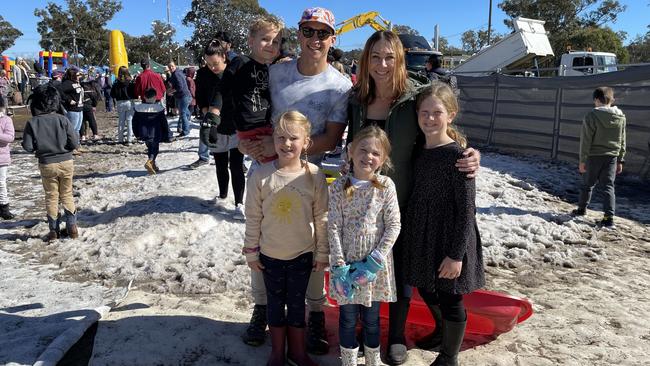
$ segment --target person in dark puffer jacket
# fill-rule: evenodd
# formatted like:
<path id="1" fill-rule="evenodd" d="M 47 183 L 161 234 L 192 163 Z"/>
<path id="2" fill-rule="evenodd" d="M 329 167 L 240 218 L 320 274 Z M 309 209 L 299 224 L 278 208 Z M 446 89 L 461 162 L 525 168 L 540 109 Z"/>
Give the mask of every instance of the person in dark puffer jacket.
<path id="1" fill-rule="evenodd" d="M 58 239 L 62 234 L 60 230 L 60 222 L 62 218 L 59 212 L 59 202 L 63 205 L 67 236 L 73 239 L 78 237 L 76 208 L 72 193 L 72 183 L 74 168 L 72 151 L 79 147 L 78 135 L 69 119 L 57 113 L 60 103 L 59 94 L 56 88 L 50 85 L 41 85 L 34 89 L 31 99 L 30 109 L 33 117 L 28 121 L 24 129 L 22 147 L 28 152 L 34 152 L 39 161 L 39 167 L 44 188 L 49 232 L 46 238 L 47 241 Z"/>
<path id="2" fill-rule="evenodd" d="M 165 115 L 165 109 L 160 103 L 156 102 L 156 90 L 152 88 L 145 90 L 145 102 L 134 106 L 135 112 L 133 116 L 133 131 L 136 138 L 144 141 L 147 147 L 148 160 L 145 164 L 145 168 L 150 175 L 154 175 L 160 171 L 155 161 L 159 152 L 159 146 L 160 142 L 170 142 L 170 135 L 171 135 Z"/>

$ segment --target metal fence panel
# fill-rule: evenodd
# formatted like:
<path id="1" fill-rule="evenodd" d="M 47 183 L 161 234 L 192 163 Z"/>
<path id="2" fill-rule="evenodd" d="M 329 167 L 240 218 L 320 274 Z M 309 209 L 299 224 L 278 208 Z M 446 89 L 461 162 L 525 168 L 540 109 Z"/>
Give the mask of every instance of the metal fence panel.
<path id="1" fill-rule="evenodd" d="M 537 154 L 542 156 L 577 162 L 578 156 L 580 130 L 584 115 L 593 108 L 592 92 L 598 86 L 609 86 L 614 89 L 615 103 L 626 114 L 627 126 L 627 137 L 626 172 L 639 175 L 650 160 L 650 65 L 627 68 L 622 71 L 587 76 L 542 78 L 527 78 L 502 75 L 493 75 L 481 77 L 457 75 L 461 112 L 457 121 L 472 143 L 489 145 L 502 149 Z"/>

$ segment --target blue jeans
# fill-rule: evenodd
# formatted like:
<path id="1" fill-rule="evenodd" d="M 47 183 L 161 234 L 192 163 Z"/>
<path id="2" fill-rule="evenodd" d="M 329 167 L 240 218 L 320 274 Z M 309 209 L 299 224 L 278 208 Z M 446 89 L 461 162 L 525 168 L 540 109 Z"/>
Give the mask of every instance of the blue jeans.
<path id="1" fill-rule="evenodd" d="M 132 141 L 132 121 L 134 110 L 133 103 L 129 100 L 121 100 L 117 102 L 117 109 L 119 118 L 118 125 L 118 132 L 117 136 L 118 142 L 122 143 L 126 134 L 127 140 L 130 144 Z"/>
<path id="2" fill-rule="evenodd" d="M 78 138 L 79 138 L 80 134 L 79 136 L 80 129 L 82 125 L 83 119 L 83 112 L 81 111 L 76 112 L 72 111 L 67 111 L 65 116 L 69 119 L 73 126 L 73 128 L 76 133 Z"/>
<path id="3" fill-rule="evenodd" d="M 189 122 L 190 124 L 191 113 L 189 109 L 189 106 L 191 102 L 191 96 L 187 96 L 174 100 L 176 101 L 176 105 L 179 111 L 179 119 L 178 123 L 182 126 L 182 131 L 184 135 L 188 135 L 190 131 L 190 127 Z"/>
<path id="4" fill-rule="evenodd" d="M 210 156 L 210 152 L 208 146 L 206 145 L 199 139 L 198 155 L 200 160 L 207 161 L 209 161 Z"/>
<path id="5" fill-rule="evenodd" d="M 106 89 L 103 91 L 103 95 L 105 99 L 105 108 L 106 112 L 112 112 L 113 108 L 113 99 L 110 95 L 110 89 Z"/>
<path id="6" fill-rule="evenodd" d="M 156 158 L 159 152 L 159 142 L 145 142 L 146 148 L 147 146 L 147 151 L 148 159 L 151 160 L 155 161 Z"/>
<path id="7" fill-rule="evenodd" d="M 357 342 L 355 332 L 357 321 L 360 317 L 363 328 L 363 336 L 364 342 L 367 347 L 374 348 L 379 347 L 380 337 L 380 322 L 379 318 L 380 302 L 372 302 L 372 306 L 368 307 L 361 305 L 353 304 L 339 305 L 339 335 L 340 345 L 345 348 L 352 349 L 359 346 Z"/>

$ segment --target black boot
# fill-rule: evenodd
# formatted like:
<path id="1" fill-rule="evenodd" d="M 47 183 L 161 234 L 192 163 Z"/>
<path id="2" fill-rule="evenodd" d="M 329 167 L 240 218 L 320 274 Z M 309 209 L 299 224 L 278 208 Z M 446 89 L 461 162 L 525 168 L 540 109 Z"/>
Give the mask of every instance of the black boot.
<path id="1" fill-rule="evenodd" d="M 443 321 L 441 313 L 439 306 L 435 305 L 430 305 L 432 306 L 428 306 L 431 313 L 434 319 L 435 323 L 435 327 L 434 331 L 421 339 L 415 342 L 418 348 L 425 350 L 433 351 L 438 352 L 442 343 L 442 325 Z"/>
<path id="2" fill-rule="evenodd" d="M 6 220 L 10 220 L 15 218 L 15 215 L 12 214 L 9 209 L 9 204 L 1 204 L 0 207 L 0 216 L 1 218 Z"/>
<path id="3" fill-rule="evenodd" d="M 439 355 L 430 366 L 458 366 L 458 354 L 460 351 L 464 335 L 466 325 L 466 321 L 460 322 L 453 322 L 446 319 L 443 324 L 443 337 Z"/>
<path id="4" fill-rule="evenodd" d="M 266 336 L 267 318 L 267 305 L 255 305 L 248 328 L 247 327 L 246 332 L 242 335 L 242 339 L 245 344 L 257 347 L 262 345 L 265 341 Z"/>
<path id="5" fill-rule="evenodd" d="M 307 350 L 310 353 L 316 355 L 324 355 L 328 353 L 329 349 L 329 345 L 325 328 L 325 314 L 322 312 L 310 312 L 309 315 L 308 325 Z"/>
<path id="6" fill-rule="evenodd" d="M 405 327 L 410 307 L 410 298 L 404 297 L 398 297 L 397 302 L 390 303 L 389 308 L 389 326 L 388 349 L 388 363 L 391 365 L 399 365 L 403 364 L 408 360 L 408 356 L 405 337 Z"/>

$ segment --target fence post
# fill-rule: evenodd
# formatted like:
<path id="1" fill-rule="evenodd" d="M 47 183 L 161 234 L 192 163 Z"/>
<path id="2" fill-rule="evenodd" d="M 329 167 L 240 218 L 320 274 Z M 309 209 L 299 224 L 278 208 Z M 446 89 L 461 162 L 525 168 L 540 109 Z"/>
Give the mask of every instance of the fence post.
<path id="1" fill-rule="evenodd" d="M 553 132 L 553 136 L 551 152 L 551 159 L 556 159 L 558 154 L 559 145 L 560 125 L 561 113 L 561 109 L 563 94 L 563 88 L 558 88 L 556 92 L 556 100 Z"/>
<path id="2" fill-rule="evenodd" d="M 494 128 L 496 116 L 498 99 L 499 83 L 499 74 L 494 75 L 495 79 L 494 86 L 494 93 L 492 109 L 490 124 L 490 127 L 488 133 L 487 144 L 489 147 L 492 143 L 494 132 Z"/>

